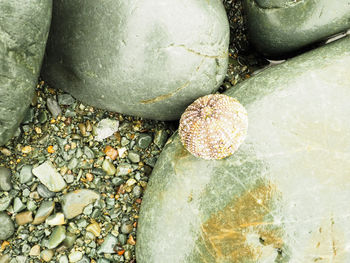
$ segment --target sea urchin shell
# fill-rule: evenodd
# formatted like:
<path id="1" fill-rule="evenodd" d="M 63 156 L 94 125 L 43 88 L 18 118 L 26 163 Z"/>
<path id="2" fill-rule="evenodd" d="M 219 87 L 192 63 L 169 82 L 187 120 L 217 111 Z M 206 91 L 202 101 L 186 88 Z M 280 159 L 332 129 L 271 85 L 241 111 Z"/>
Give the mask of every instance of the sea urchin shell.
<path id="1" fill-rule="evenodd" d="M 247 110 L 235 99 L 226 95 L 220 94 L 211 94 L 198 99 L 189 106 L 182 115 L 180 120 L 179 133 L 182 143 L 189 152 L 195 156 L 207 159 L 222 159 L 232 154 L 237 150 L 244 140 L 247 133 L 248 123 Z"/>

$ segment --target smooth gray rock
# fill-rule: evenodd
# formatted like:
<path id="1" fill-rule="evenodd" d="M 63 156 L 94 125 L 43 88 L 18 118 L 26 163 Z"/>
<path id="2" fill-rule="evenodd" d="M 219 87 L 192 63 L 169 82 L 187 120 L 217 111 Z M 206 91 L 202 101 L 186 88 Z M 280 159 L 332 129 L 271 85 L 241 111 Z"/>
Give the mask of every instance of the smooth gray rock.
<path id="1" fill-rule="evenodd" d="M 4 167 L 0 167 L 0 191 L 8 191 L 12 189 L 11 177 L 11 173 L 10 169 Z"/>
<path id="2" fill-rule="evenodd" d="M 43 76 L 52 86 L 63 89 L 82 101 L 97 107 L 132 115 L 165 120 L 178 119 L 186 106 L 199 96 L 205 95 L 217 90 L 225 76 L 228 60 L 229 26 L 224 8 L 220 0 L 207 1 L 189 0 L 155 0 L 141 1 L 107 0 L 102 3 L 92 0 L 58 0 L 54 2 L 52 27 L 50 32 Z"/>
<path id="3" fill-rule="evenodd" d="M 50 24 L 51 18 L 52 0 L 1 0 L 0 5 L 0 87 L 0 145 L 5 144 L 14 134 L 20 123 L 24 117 L 27 109 L 32 99 L 39 74 Z"/>
<path id="4" fill-rule="evenodd" d="M 153 171 L 143 199 L 138 226 L 136 253 L 138 263 L 150 262 L 155 263 L 170 262 L 174 263 L 225 262 L 246 263 L 277 262 L 281 263 L 330 261 L 343 263 L 350 262 L 350 252 L 348 248 L 350 241 L 349 205 L 350 193 L 349 171 L 350 167 L 350 106 L 350 36 L 343 40 L 328 45 L 266 70 L 243 82 L 237 88 L 228 90 L 226 94 L 235 98 L 247 109 L 249 121 L 247 138 L 236 153 L 225 159 L 208 161 L 194 157 L 184 149 L 177 134 L 171 138 L 163 150 Z"/>
<path id="5" fill-rule="evenodd" d="M 20 183 L 24 184 L 25 183 L 26 183 L 32 180 L 33 176 L 32 171 L 32 165 L 24 165 L 21 169 L 20 171 L 19 178 Z"/>
<path id="6" fill-rule="evenodd" d="M 49 160 L 36 167 L 32 170 L 32 173 L 39 179 L 41 183 L 47 187 L 50 191 L 54 192 L 58 192 L 65 188 L 66 184 L 60 173 L 57 172 L 55 167 L 54 166 L 51 161 L 50 162 Z"/>
<path id="7" fill-rule="evenodd" d="M 244 6 L 247 17 L 247 24 L 250 41 L 259 51 L 269 57 L 283 57 L 291 54 L 291 52 L 297 51 L 306 46 L 319 41 L 324 40 L 335 34 L 346 31 L 350 28 L 350 4 L 349 0 L 339 0 L 335 1 L 323 0 L 260 0 L 243 0 Z"/>
<path id="8" fill-rule="evenodd" d="M 2 212 L 0 212 L 0 240 L 5 240 L 13 235 L 14 231 L 15 231 L 14 224 L 12 220 L 6 213 Z"/>

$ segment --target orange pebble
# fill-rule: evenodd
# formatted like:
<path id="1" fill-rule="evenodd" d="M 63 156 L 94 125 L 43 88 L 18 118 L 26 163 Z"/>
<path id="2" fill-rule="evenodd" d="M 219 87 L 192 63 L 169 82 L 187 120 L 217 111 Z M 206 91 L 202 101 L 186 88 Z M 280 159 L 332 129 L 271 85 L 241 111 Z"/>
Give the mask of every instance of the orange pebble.
<path id="1" fill-rule="evenodd" d="M 112 147 L 110 146 L 106 146 L 105 150 L 104 151 L 105 154 L 113 160 L 115 160 L 116 159 L 118 155 L 118 151 Z"/>
<path id="2" fill-rule="evenodd" d="M 52 154 L 53 153 L 56 151 L 54 150 L 52 145 L 50 145 L 49 147 L 48 145 L 47 151 Z"/>
<path id="3" fill-rule="evenodd" d="M 119 254 L 117 255 L 121 255 L 120 256 L 124 254 L 125 250 L 123 250 L 125 249 L 121 250 L 117 252 Z"/>

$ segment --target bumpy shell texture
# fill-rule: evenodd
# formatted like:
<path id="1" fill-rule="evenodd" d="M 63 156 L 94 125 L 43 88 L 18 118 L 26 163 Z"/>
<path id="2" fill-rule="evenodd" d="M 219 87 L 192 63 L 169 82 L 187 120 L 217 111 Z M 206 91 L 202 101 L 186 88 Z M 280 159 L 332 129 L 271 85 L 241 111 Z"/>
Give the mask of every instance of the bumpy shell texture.
<path id="1" fill-rule="evenodd" d="M 244 140 L 246 136 L 248 127 L 248 118 L 246 109 L 235 99 L 226 95 L 220 94 L 211 94 L 198 99 L 189 106 L 182 115 L 180 120 L 179 133 L 182 143 L 187 150 L 196 157 L 207 159 L 222 159 L 232 154 L 237 150 Z"/>

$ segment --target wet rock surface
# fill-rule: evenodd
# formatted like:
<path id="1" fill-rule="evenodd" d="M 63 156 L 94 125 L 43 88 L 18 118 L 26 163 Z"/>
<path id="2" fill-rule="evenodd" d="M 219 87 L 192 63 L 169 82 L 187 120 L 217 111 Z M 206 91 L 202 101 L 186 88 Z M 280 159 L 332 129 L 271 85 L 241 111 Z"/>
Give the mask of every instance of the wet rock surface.
<path id="1" fill-rule="evenodd" d="M 94 1 L 73 1 L 63 0 L 54 2 L 52 26 L 47 47 L 47 56 L 43 69 L 44 78 L 54 87 L 65 90 L 84 102 L 97 107 L 131 115 L 154 119 L 169 120 L 178 119 L 184 110 L 194 99 L 217 90 L 224 79 L 227 67 L 229 36 L 229 27 L 225 10 L 220 0 L 201 2 L 190 0 L 173 1 L 155 0 L 143 2 L 135 1 L 107 1 L 102 5 Z"/>
<path id="2" fill-rule="evenodd" d="M 15 133 L 20 123 L 23 119 L 33 97 L 35 87 L 38 78 L 50 24 L 51 16 L 52 1 L 22 0 L 16 1 L 6 0 L 0 2 L 0 18 L 1 22 L 0 35 L 0 62 L 1 66 L 0 73 L 0 145 L 4 145 Z"/>
<path id="3" fill-rule="evenodd" d="M 349 197 L 349 183 L 347 173 L 350 165 L 348 160 L 350 140 L 350 126 L 347 120 L 350 113 L 348 102 L 350 98 L 350 52 L 348 48 L 350 41 L 348 37 L 266 70 L 239 85 L 235 90 L 231 89 L 225 93 L 239 100 L 248 111 L 249 125 L 247 138 L 238 151 L 231 157 L 216 161 L 207 161 L 196 158 L 184 149 L 177 134 L 169 140 L 154 169 L 143 200 L 140 216 L 137 239 L 137 262 L 290 262 L 294 261 L 309 262 L 332 258 L 339 262 L 349 262 L 350 256 L 347 246 L 350 227 L 348 221 L 349 209 L 347 204 Z"/>

